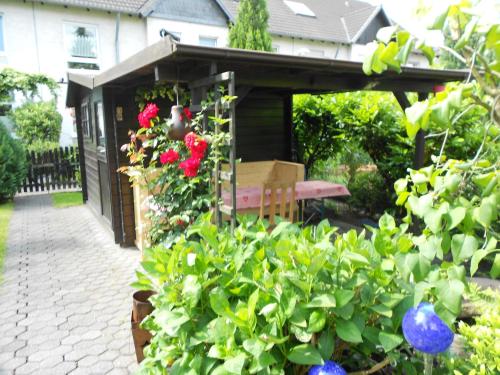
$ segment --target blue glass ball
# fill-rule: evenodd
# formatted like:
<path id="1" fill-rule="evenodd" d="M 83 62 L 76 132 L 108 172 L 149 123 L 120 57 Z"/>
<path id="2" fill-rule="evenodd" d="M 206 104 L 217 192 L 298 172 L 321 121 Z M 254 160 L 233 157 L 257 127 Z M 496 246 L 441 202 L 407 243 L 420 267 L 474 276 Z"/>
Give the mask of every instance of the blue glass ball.
<path id="1" fill-rule="evenodd" d="M 446 351 L 453 342 L 454 334 L 450 329 L 439 317 L 435 312 L 432 304 L 423 302 L 419 304 L 417 308 L 410 308 L 406 313 L 403 319 L 402 325 L 403 333 L 407 341 L 416 349 L 421 352 L 429 354 L 436 354 Z"/>
<path id="2" fill-rule="evenodd" d="M 308 375 L 347 375 L 346 371 L 339 365 L 333 361 L 332 361 L 326 360 L 328 361 L 325 361 L 324 365 L 316 365 L 311 368 L 308 373 Z"/>

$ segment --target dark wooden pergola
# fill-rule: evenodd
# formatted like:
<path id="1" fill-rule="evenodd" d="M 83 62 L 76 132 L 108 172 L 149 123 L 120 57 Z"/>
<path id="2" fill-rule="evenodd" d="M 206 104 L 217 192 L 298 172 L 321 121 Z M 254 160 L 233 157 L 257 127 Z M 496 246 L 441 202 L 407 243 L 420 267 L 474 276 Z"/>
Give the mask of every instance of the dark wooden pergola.
<path id="1" fill-rule="evenodd" d="M 362 70 L 362 63 L 358 62 L 286 55 L 254 51 L 196 46 L 177 43 L 168 37 L 93 78 L 70 74 L 68 87 L 67 106 L 76 108 L 80 150 L 82 150 L 82 176 L 91 161 L 86 155 L 94 151 L 81 133 L 81 114 L 79 110 L 83 100 L 93 95 L 103 99 L 106 125 L 106 162 L 109 167 L 111 196 L 116 195 L 120 198 L 116 203 L 121 219 L 121 225 L 113 225 L 117 242 L 125 243 L 123 196 L 124 184 L 117 182 L 118 190 L 113 187 L 113 180 L 120 180 L 120 176 L 115 176 L 117 167 L 127 162 L 118 153 L 120 139 L 127 139 L 122 135 L 130 128 L 136 128 L 136 113 L 127 110 L 134 105 L 133 99 L 135 91 L 138 87 L 164 82 L 183 84 L 191 90 L 192 110 L 196 111 L 209 90 L 220 84 L 226 85 L 231 93 L 238 97 L 230 109 L 232 139 L 231 146 L 231 159 L 232 173 L 222 176 L 233 184 L 233 203 L 235 194 L 235 158 L 241 158 L 245 161 L 263 160 L 276 158 L 290 160 L 292 152 L 292 95 L 302 93 L 319 94 L 366 90 L 393 92 L 403 110 L 410 105 L 406 93 L 415 92 L 423 99 L 438 86 L 446 82 L 464 80 L 468 73 L 464 71 L 428 69 L 405 67 L 400 74 L 389 71 L 379 75 L 366 76 Z M 421 130 L 416 137 L 414 165 L 418 168 L 424 164 L 424 134 Z M 118 106 L 124 106 L 126 114 L 124 121 L 117 121 L 114 110 Z M 235 206 L 228 208 L 231 216 L 235 217 Z M 267 122 L 266 116 L 271 117 L 274 122 Z M 121 230 L 122 234 L 116 235 L 116 230 Z"/>

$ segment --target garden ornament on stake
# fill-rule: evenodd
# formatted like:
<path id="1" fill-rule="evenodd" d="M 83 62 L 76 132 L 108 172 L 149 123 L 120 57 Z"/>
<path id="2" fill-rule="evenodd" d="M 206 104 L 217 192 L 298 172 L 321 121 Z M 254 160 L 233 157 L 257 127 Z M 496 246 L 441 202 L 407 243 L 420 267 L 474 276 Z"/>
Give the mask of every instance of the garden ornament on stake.
<path id="1" fill-rule="evenodd" d="M 422 302 L 415 308 L 410 308 L 406 313 L 403 319 L 402 326 L 404 336 L 407 341 L 417 350 L 424 353 L 424 375 L 431 375 L 433 366 L 433 356 L 437 354 L 445 351 L 449 348 L 453 341 L 454 335 L 450 328 L 441 320 L 434 310 L 434 306 L 430 303 Z"/>
<path id="2" fill-rule="evenodd" d="M 171 111 L 171 126 L 168 132 L 168 135 L 171 140 L 183 140 L 186 134 L 188 134 L 190 130 L 189 123 L 191 119 L 191 112 L 186 107 L 186 109 L 181 105 L 179 105 L 178 85 L 176 84 L 174 87 L 174 91 L 176 95 L 176 105 L 172 106 Z"/>
<path id="3" fill-rule="evenodd" d="M 308 373 L 308 375 L 347 375 L 346 371 L 339 365 L 336 362 L 328 360 L 322 365 L 316 365 L 311 368 Z"/>

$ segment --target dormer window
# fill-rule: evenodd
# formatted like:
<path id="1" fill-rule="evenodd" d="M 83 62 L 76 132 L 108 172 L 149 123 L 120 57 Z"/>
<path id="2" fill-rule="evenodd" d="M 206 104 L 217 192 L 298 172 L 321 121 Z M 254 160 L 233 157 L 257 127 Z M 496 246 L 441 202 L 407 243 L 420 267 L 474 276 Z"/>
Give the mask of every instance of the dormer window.
<path id="1" fill-rule="evenodd" d="M 303 16 L 312 17 L 316 17 L 315 13 L 306 5 L 303 3 L 294 1 L 284 0 L 284 3 L 291 9 L 294 14 Z"/>

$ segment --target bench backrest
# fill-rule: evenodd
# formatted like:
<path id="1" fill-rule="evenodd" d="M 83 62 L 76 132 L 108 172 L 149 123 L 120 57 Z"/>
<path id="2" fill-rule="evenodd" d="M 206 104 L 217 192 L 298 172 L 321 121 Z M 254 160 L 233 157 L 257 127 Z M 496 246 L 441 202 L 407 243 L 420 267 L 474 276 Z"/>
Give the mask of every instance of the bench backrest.
<path id="1" fill-rule="evenodd" d="M 265 183 L 275 181 L 304 181 L 304 165 L 296 163 L 274 160 L 272 161 L 248 162 L 238 163 L 236 166 L 236 179 L 238 187 L 250 187 L 261 186 Z M 221 168 L 225 171 L 229 170 L 229 164 L 224 164 Z M 227 189 L 228 184 L 224 182 L 224 189 Z"/>

